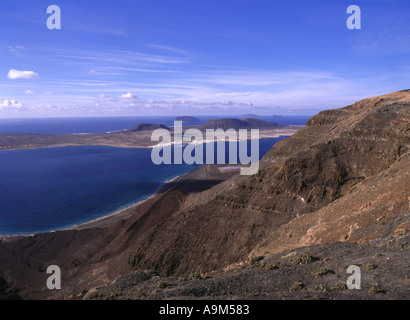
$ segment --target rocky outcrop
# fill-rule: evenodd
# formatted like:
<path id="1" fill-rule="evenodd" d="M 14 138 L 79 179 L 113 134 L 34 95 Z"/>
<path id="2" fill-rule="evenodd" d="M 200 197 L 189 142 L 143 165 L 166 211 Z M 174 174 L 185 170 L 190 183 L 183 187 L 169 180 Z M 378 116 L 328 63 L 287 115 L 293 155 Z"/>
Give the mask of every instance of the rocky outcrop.
<path id="1" fill-rule="evenodd" d="M 182 121 L 184 125 L 185 124 L 193 124 L 200 123 L 200 120 L 198 118 L 190 116 L 179 116 L 175 118 L 175 121 Z"/>
<path id="2" fill-rule="evenodd" d="M 163 129 L 170 130 L 170 128 L 166 126 L 161 124 L 157 124 L 143 123 L 144 124 L 140 124 L 133 128 L 128 131 L 134 132 L 149 131 L 153 131 L 159 129 Z"/>

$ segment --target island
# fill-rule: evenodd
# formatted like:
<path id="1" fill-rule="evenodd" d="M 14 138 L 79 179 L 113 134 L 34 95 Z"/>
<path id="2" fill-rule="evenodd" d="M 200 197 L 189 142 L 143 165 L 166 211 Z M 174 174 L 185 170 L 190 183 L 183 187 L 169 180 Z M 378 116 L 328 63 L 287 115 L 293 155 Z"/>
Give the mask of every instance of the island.
<path id="1" fill-rule="evenodd" d="M 110 146 L 128 148 L 151 148 L 157 144 L 151 141 L 152 132 L 157 129 L 162 129 L 169 130 L 173 135 L 173 128 L 160 124 L 156 124 L 144 123 L 128 130 L 118 132 L 102 133 L 74 134 L 50 135 L 25 133 L 21 134 L 0 134 L 0 151 L 57 147 L 95 145 Z M 236 119 L 213 119 L 201 125 L 187 125 L 182 127 L 184 131 L 191 128 L 197 128 L 205 135 L 207 129 L 233 129 L 237 130 L 242 129 L 260 129 L 259 135 L 261 139 L 266 138 L 274 138 L 282 136 L 291 136 L 298 130 L 303 127 L 294 125 L 286 126 L 261 120 L 251 119 L 246 119 L 242 120 Z"/>

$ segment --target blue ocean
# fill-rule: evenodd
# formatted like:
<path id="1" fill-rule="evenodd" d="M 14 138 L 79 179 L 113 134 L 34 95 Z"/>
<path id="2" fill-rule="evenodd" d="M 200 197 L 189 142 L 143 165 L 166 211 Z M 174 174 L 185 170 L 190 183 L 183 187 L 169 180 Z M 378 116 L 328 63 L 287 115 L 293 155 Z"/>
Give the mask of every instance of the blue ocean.
<path id="1" fill-rule="evenodd" d="M 93 220 L 145 199 L 155 192 L 164 182 L 192 171 L 198 165 L 154 165 L 151 159 L 151 149 L 133 149 L 98 146 L 83 146 L 79 147 L 47 148 L 30 150 L 0 151 L 0 235 L 13 235 L 51 231 Z M 129 119 L 102 120 L 97 119 L 73 119 L 77 126 L 65 126 L 57 125 L 49 119 L 22 120 L 24 125 L 20 122 L 6 129 L 7 133 L 22 130 L 29 133 L 51 133 L 55 134 L 81 132 L 90 127 L 95 132 L 103 132 L 119 130 L 136 126 L 135 120 L 128 123 Z M 285 138 L 260 139 L 260 159 L 278 141 Z M 167 119 L 139 119 L 139 123 L 152 122 L 160 123 Z M 1 123 L 1 131 L 6 130 Z"/>
<path id="2" fill-rule="evenodd" d="M 59 118 L 9 119 L 0 119 L 0 133 L 22 133 L 45 134 L 62 134 L 85 133 L 102 133 L 118 131 L 132 128 L 141 123 L 150 123 L 172 125 L 176 116 L 146 116 L 144 117 L 105 117 L 83 118 Z M 310 116 L 262 116 L 257 119 L 288 125 L 305 125 Z M 212 119 L 221 118 L 221 116 L 196 116 L 200 122 L 197 124 L 200 124 Z M 237 118 L 237 116 L 223 116 L 223 118 Z"/>

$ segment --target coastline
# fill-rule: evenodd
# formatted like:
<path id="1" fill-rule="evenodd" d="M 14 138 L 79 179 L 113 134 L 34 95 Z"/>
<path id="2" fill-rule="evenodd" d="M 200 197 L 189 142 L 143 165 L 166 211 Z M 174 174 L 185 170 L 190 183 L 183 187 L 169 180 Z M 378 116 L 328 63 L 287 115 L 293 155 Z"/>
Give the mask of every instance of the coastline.
<path id="1" fill-rule="evenodd" d="M 167 184 L 172 182 L 177 179 L 183 179 L 184 176 L 190 174 L 198 168 L 194 168 L 193 170 L 189 172 L 170 179 L 165 181 L 155 192 L 146 198 L 135 203 L 131 204 L 119 209 L 113 211 L 105 215 L 86 222 L 80 223 L 69 227 L 65 227 L 51 232 L 73 230 L 81 230 L 91 228 L 101 228 L 116 222 L 131 215 L 137 207 L 146 202 L 156 197 L 162 193 L 158 192 Z"/>
<path id="2" fill-rule="evenodd" d="M 185 176 L 195 175 L 195 172 L 200 172 L 202 167 L 206 167 L 208 165 L 199 165 L 188 172 L 167 180 L 161 184 L 153 194 L 144 199 L 120 208 L 97 218 L 70 226 L 48 231 L 27 233 L 26 234 L 6 235 L 0 235 L 0 240 L 12 239 L 13 238 L 34 236 L 38 234 L 50 233 L 62 231 L 83 230 L 93 228 L 103 228 L 128 217 L 134 213 L 136 208 L 142 204 L 158 196 L 168 190 L 167 185 L 169 185 L 175 181 L 183 182 Z M 284 136 L 291 136 L 294 132 L 287 135 L 277 132 L 274 134 L 260 136 L 259 140 L 271 138 L 276 138 Z M 232 170 L 227 169 L 235 167 L 233 166 L 228 164 L 226 169 L 218 169 L 221 174 L 228 174 L 239 172 L 236 168 Z M 140 147 L 126 146 L 129 148 L 138 148 Z M 113 147 L 123 148 L 123 146 L 110 146 Z M 69 147 L 67 146 L 51 146 L 54 147 Z M 213 165 L 217 168 L 222 165 Z M 148 149 L 153 147 L 144 147 Z M 203 143 L 207 143 L 207 141 L 203 141 Z M 249 136 L 247 140 L 250 140 Z M 23 148 L 18 150 L 24 150 Z"/>
<path id="3" fill-rule="evenodd" d="M 132 140 L 123 136 L 127 133 L 123 131 L 118 132 L 107 134 L 74 134 L 66 135 L 70 137 L 89 137 L 89 140 L 81 141 L 63 141 L 53 140 L 48 143 L 42 140 L 43 135 L 17 134 L 0 134 L 0 138 L 4 137 L 7 139 L 13 138 L 11 142 L 7 144 L 0 145 L 0 151 L 12 151 L 55 148 L 74 147 L 97 146 L 102 146 L 122 148 L 128 148 L 151 149 L 155 147 L 165 147 L 166 145 L 157 144 L 151 145 L 150 135 L 132 136 Z M 300 129 L 304 127 L 303 125 L 289 125 L 288 128 L 280 129 L 259 130 L 259 139 L 261 140 L 267 138 L 277 138 L 283 136 L 290 136 Z M 23 144 L 22 141 L 27 141 L 23 138 L 30 135 L 30 139 L 40 139 L 37 141 L 33 141 L 32 144 Z M 100 138 L 105 136 L 107 137 L 116 138 L 109 141 L 102 141 Z M 52 136 L 43 136 L 59 139 L 65 135 L 51 135 Z M 213 142 L 204 140 L 201 143 Z M 23 140 L 18 140 L 14 141 L 17 137 Z M 247 140 L 252 138 L 248 135 Z M 175 143 L 172 141 L 171 145 Z"/>
<path id="4" fill-rule="evenodd" d="M 64 227 L 54 230 L 45 231 L 11 235 L 0 235 L 0 241 L 5 240 L 10 240 L 14 238 L 25 237 L 31 237 L 40 234 L 52 233 L 56 232 L 65 231 L 71 231 L 76 230 L 76 231 L 93 228 L 103 228 L 128 217 L 133 214 L 136 208 L 142 204 L 160 195 L 163 188 L 168 184 L 178 179 L 183 179 L 187 175 L 198 169 L 200 166 L 195 168 L 189 172 L 175 177 L 167 180 L 161 184 L 155 192 L 146 198 L 144 199 L 115 210 L 107 214 L 97 218 L 84 222 L 73 225 L 68 227 Z"/>
<path id="5" fill-rule="evenodd" d="M 80 230 L 92 228 L 100 228 L 105 227 L 128 217 L 134 213 L 136 208 L 144 203 L 157 197 L 169 190 L 172 186 L 173 182 L 183 183 L 186 179 L 190 179 L 194 176 L 199 176 L 203 177 L 203 173 L 207 167 L 211 167 L 219 171 L 222 175 L 229 176 L 238 172 L 242 165 L 219 165 L 199 165 L 192 170 L 186 173 L 167 180 L 159 186 L 156 191 L 145 199 L 129 205 L 123 208 L 114 211 L 101 217 L 82 223 L 49 232 L 63 231 L 76 230 Z M 226 167 L 226 171 L 222 169 Z"/>

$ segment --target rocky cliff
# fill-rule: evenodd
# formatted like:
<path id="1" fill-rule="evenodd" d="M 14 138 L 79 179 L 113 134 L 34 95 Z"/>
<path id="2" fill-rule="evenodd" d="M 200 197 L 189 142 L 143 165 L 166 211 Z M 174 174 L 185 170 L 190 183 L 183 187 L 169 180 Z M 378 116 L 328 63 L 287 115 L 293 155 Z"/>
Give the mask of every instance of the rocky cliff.
<path id="1" fill-rule="evenodd" d="M 181 212 L 148 232 L 133 244 L 131 264 L 133 268 L 152 268 L 166 275 L 183 274 L 191 272 L 193 260 L 199 272 L 212 271 L 246 258 L 249 254 L 272 253 L 303 245 L 335 241 L 384 241 L 390 237 L 394 237 L 397 230 L 403 231 L 409 227 L 408 220 L 410 188 L 409 170 L 410 120 L 410 93 L 406 91 L 364 100 L 342 109 L 325 111 L 310 119 L 306 127 L 291 137 L 278 143 L 262 160 L 260 172 L 251 178 L 237 177 L 230 181 L 232 187 L 205 204 Z M 162 248 L 153 252 L 150 247 Z M 380 233 L 377 238 L 376 229 Z"/>

